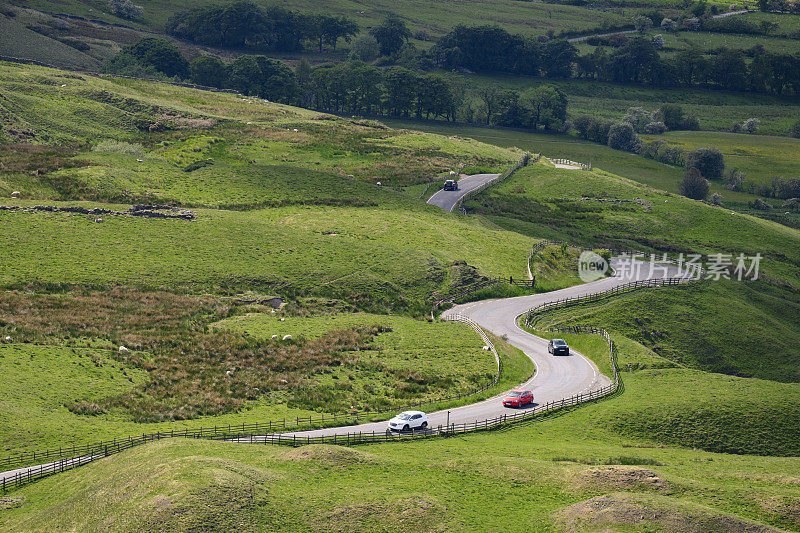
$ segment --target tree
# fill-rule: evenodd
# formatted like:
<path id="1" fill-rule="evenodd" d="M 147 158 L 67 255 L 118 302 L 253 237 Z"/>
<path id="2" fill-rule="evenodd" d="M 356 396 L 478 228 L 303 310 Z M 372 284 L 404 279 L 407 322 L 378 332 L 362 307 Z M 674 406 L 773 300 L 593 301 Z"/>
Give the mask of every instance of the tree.
<path id="1" fill-rule="evenodd" d="M 484 103 L 486 108 L 486 123 L 487 125 L 491 123 L 491 119 L 495 112 L 503 90 L 498 85 L 489 84 L 488 85 L 484 85 L 478 88 L 477 93 Z"/>
<path id="2" fill-rule="evenodd" d="M 655 48 L 659 50 L 663 49 L 664 45 L 664 40 L 663 35 L 659 34 L 657 34 L 653 36 L 652 41 Z"/>
<path id="3" fill-rule="evenodd" d="M 250 55 L 241 55 L 228 65 L 228 86 L 244 94 L 255 96 L 259 94 L 261 86 L 260 82 L 261 74 L 261 70 L 258 62 L 254 56 Z"/>
<path id="4" fill-rule="evenodd" d="M 713 62 L 712 67 L 713 77 L 722 88 L 729 90 L 741 90 L 745 88 L 747 84 L 747 69 L 741 50 L 725 50 L 716 56 Z"/>
<path id="5" fill-rule="evenodd" d="M 417 84 L 417 76 L 414 72 L 402 67 L 391 67 L 385 71 L 384 78 L 384 82 L 386 89 L 386 105 L 389 115 L 394 116 L 408 116 L 414 108 L 416 93 L 415 88 Z"/>
<path id="6" fill-rule="evenodd" d="M 402 49 L 403 45 L 411 36 L 411 32 L 402 20 L 396 14 L 389 14 L 380 25 L 370 30 L 370 34 L 377 40 L 381 55 L 390 56 L 398 52 Z"/>
<path id="7" fill-rule="evenodd" d="M 129 54 L 134 57 L 143 65 L 152 67 L 157 71 L 171 77 L 175 76 L 184 79 L 189 77 L 189 65 L 187 61 L 175 45 L 168 41 L 163 39 L 148 37 L 140 40 L 134 45 L 124 48 L 122 52 Z"/>
<path id="8" fill-rule="evenodd" d="M 759 10 L 763 12 L 767 12 L 769 9 L 770 0 L 758 0 Z"/>
<path id="9" fill-rule="evenodd" d="M 529 127 L 536 130 L 539 126 L 543 126 L 545 130 L 552 130 L 560 128 L 566 119 L 567 105 L 567 97 L 561 90 L 553 86 L 539 86 L 524 93 L 521 98 L 521 103 L 527 111 L 529 123 Z"/>
<path id="10" fill-rule="evenodd" d="M 679 192 L 686 197 L 697 200 L 703 200 L 707 197 L 710 187 L 709 183 L 702 175 L 698 169 L 693 167 L 687 171 L 679 185 Z"/>
<path id="11" fill-rule="evenodd" d="M 567 78 L 572 76 L 572 67 L 578 56 L 577 48 L 569 42 L 565 40 L 551 40 L 546 43 L 542 51 L 542 56 L 541 67 L 545 76 Z"/>
<path id="12" fill-rule="evenodd" d="M 658 117 L 662 120 L 668 129 L 675 130 L 682 128 L 684 117 L 684 110 L 680 105 L 667 103 L 669 104 L 663 104 L 659 109 L 657 113 Z"/>
<path id="13" fill-rule="evenodd" d="M 613 149 L 631 152 L 637 152 L 641 147 L 641 141 L 632 126 L 626 122 L 615 122 L 609 127 L 607 145 Z"/>
<path id="14" fill-rule="evenodd" d="M 722 177 L 725 167 L 722 153 L 717 148 L 699 148 L 688 153 L 686 160 L 686 168 L 695 168 L 704 176 L 710 179 L 719 179 Z"/>
<path id="15" fill-rule="evenodd" d="M 609 67 L 612 80 L 619 82 L 645 82 L 652 78 L 652 73 L 656 65 L 660 60 L 658 53 L 653 44 L 652 40 L 640 36 L 630 40 L 623 46 L 612 53 L 609 59 Z"/>
<path id="16" fill-rule="evenodd" d="M 358 37 L 353 42 L 349 56 L 351 60 L 358 60 L 367 63 L 372 61 L 379 56 L 379 46 L 375 37 L 369 33 Z"/>
<path id="17" fill-rule="evenodd" d="M 225 87 L 227 80 L 227 72 L 224 63 L 219 59 L 213 56 L 201 56 L 192 62 L 190 66 L 192 83 L 213 87 Z"/>

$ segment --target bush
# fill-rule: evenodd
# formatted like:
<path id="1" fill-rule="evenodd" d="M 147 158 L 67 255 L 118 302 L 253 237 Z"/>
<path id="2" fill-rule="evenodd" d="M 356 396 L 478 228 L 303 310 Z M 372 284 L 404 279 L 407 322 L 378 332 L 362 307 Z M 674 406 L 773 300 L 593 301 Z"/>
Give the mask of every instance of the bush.
<path id="1" fill-rule="evenodd" d="M 758 210 L 768 210 L 772 208 L 771 204 L 768 203 L 760 198 L 756 198 L 756 199 L 752 201 L 748 204 L 750 208 Z"/>
<path id="2" fill-rule="evenodd" d="M 658 50 L 660 50 L 664 48 L 664 40 L 663 35 L 659 34 L 653 36 L 652 43 L 653 41 L 653 46 Z"/>
<path id="3" fill-rule="evenodd" d="M 666 125 L 662 122 L 651 122 L 643 128 L 645 134 L 660 134 L 665 133 L 667 129 Z"/>
<path id="4" fill-rule="evenodd" d="M 641 148 L 642 143 L 631 124 L 626 122 L 616 122 L 611 125 L 608 131 L 608 146 L 614 149 L 631 152 L 638 152 Z"/>
<path id="5" fill-rule="evenodd" d="M 679 186 L 679 190 L 681 194 L 689 198 L 700 200 L 705 199 L 708 194 L 710 186 L 708 181 L 702 176 L 698 169 L 693 167 L 686 172 Z"/>
<path id="6" fill-rule="evenodd" d="M 644 157 L 655 160 L 665 164 L 676 166 L 684 166 L 686 159 L 686 153 L 684 149 L 678 146 L 673 146 L 662 140 L 652 141 L 653 142 L 644 143 L 638 153 Z"/>
<path id="7" fill-rule="evenodd" d="M 121 18 L 129 20 L 133 20 L 139 18 L 143 15 L 144 11 L 143 6 L 135 5 L 129 0 L 109 0 L 109 7 L 112 14 Z"/>
<path id="8" fill-rule="evenodd" d="M 722 154 L 717 148 L 700 148 L 687 153 L 686 164 L 687 168 L 695 168 L 699 171 L 701 175 L 710 179 L 720 179 L 724 171 L 724 162 Z"/>
<path id="9" fill-rule="evenodd" d="M 724 187 L 729 190 L 740 191 L 744 182 L 746 177 L 745 173 L 737 168 L 731 168 L 726 172 L 725 179 Z"/>
<path id="10" fill-rule="evenodd" d="M 714 193 L 713 195 L 712 193 L 710 200 L 713 205 L 719 206 L 723 206 L 723 196 L 719 193 Z"/>
<path id="11" fill-rule="evenodd" d="M 796 138 L 800 138 L 800 119 L 793 124 L 793 125 L 790 131 L 791 136 Z"/>
<path id="12" fill-rule="evenodd" d="M 634 18 L 634 27 L 639 33 L 643 33 L 650 29 L 654 25 L 651 19 L 642 15 L 639 15 Z"/>
<path id="13" fill-rule="evenodd" d="M 743 130 L 747 133 L 752 134 L 757 131 L 760 124 L 760 120 L 756 118 L 748 118 L 742 126 Z"/>
<path id="14" fill-rule="evenodd" d="M 695 116 L 685 116 L 683 108 L 679 105 L 675 104 L 663 104 L 654 115 L 654 120 L 659 120 L 663 122 L 669 130 L 699 130 L 699 122 Z"/>

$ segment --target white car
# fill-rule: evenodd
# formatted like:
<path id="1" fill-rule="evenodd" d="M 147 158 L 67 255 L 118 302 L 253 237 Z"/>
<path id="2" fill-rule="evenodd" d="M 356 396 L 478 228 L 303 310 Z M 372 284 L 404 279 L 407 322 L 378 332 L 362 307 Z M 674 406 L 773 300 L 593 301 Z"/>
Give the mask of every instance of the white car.
<path id="1" fill-rule="evenodd" d="M 426 413 L 419 411 L 406 411 L 399 414 L 390 420 L 388 424 L 388 429 L 392 431 L 408 431 L 412 429 L 426 429 L 428 426 L 428 419 Z"/>

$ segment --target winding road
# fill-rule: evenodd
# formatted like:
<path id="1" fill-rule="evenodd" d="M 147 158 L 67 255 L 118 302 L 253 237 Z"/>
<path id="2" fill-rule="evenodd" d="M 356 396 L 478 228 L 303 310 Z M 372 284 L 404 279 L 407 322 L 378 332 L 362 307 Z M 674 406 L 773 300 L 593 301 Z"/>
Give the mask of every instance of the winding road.
<path id="1" fill-rule="evenodd" d="M 439 190 L 430 197 L 426 203 L 437 206 L 447 211 L 452 212 L 459 200 L 470 192 L 479 187 L 498 177 L 500 174 L 477 174 L 462 177 L 458 181 L 458 189 L 454 191 Z"/>
<path id="2" fill-rule="evenodd" d="M 509 343 L 523 351 L 535 363 L 536 371 L 533 377 L 519 386 L 534 390 L 534 404 L 521 409 L 529 409 L 536 405 L 600 389 L 611 383 L 611 379 L 600 373 L 596 365 L 579 352 L 572 350 L 570 356 L 553 356 L 548 353 L 546 340 L 524 331 L 518 324 L 518 317 L 540 304 L 566 298 L 602 292 L 632 281 L 649 279 L 653 277 L 677 277 L 681 274 L 677 267 L 666 265 L 667 275 L 659 270 L 651 276 L 649 263 L 642 263 L 639 269 L 626 269 L 625 277 L 613 276 L 588 283 L 550 292 L 512 298 L 487 300 L 455 306 L 443 313 L 445 318 L 457 315 L 467 317 L 496 336 L 506 335 Z M 430 427 L 446 426 L 448 422 L 456 424 L 470 423 L 496 417 L 510 412 L 509 408 L 503 407 L 499 395 L 484 401 L 452 409 L 428 413 Z M 306 437 L 342 435 L 357 433 L 386 432 L 388 422 L 382 421 L 351 426 L 305 431 L 281 433 L 289 436 L 294 435 Z M 619 271 L 619 259 L 614 259 L 611 264 L 615 271 Z M 241 441 L 251 442 L 253 438 L 249 437 Z"/>
<path id="3" fill-rule="evenodd" d="M 678 277 L 681 273 L 675 266 L 666 266 L 666 274 L 658 269 L 652 273 L 648 264 L 642 263 L 640 268 L 624 268 L 625 277 L 616 275 L 588 283 L 546 293 L 511 298 L 480 301 L 456 306 L 444 312 L 443 318 L 451 318 L 459 315 L 468 318 L 496 336 L 507 338 L 508 342 L 520 349 L 534 362 L 536 373 L 520 387 L 534 390 L 534 404 L 514 411 L 527 410 L 539 405 L 603 388 L 611 383 L 610 378 L 602 374 L 588 358 L 573 349 L 570 356 L 551 356 L 547 350 L 547 341 L 523 330 L 518 323 L 519 316 L 541 304 L 561 299 L 603 292 L 628 282 L 656 277 Z M 452 424 L 470 423 L 500 416 L 512 410 L 502 406 L 498 396 L 480 402 L 452 409 L 428 413 L 430 428 Z M 462 178 L 460 190 L 434 194 L 429 202 L 449 210 L 468 192 L 494 178 L 493 174 L 481 174 Z M 344 435 L 356 433 L 384 433 L 387 428 L 387 421 L 356 425 L 283 433 L 284 437 L 294 435 L 305 437 Z M 0 473 L 0 481 L 40 469 L 43 465 L 35 465 Z M 87 463 L 102 456 L 86 456 L 71 459 L 74 465 Z M 231 440 L 245 442 L 255 442 L 267 440 L 265 435 Z M 620 259 L 614 258 L 611 265 L 615 272 L 622 271 Z"/>

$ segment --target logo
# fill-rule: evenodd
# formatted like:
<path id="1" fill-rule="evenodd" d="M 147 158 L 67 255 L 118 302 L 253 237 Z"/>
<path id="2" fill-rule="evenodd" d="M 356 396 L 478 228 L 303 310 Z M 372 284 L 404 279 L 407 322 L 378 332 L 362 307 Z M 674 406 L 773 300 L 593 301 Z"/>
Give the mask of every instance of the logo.
<path id="1" fill-rule="evenodd" d="M 578 272 L 580 279 L 584 282 L 589 282 L 597 280 L 605 276 L 609 270 L 609 266 L 607 261 L 597 253 L 588 250 L 581 253 L 578 260 Z"/>

